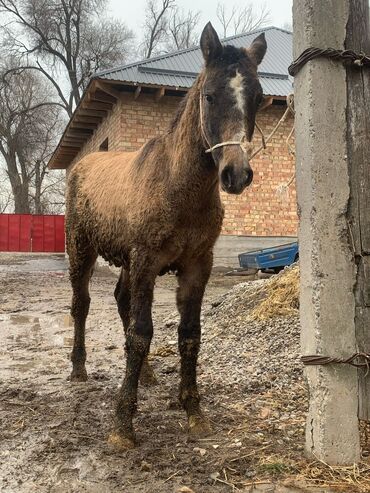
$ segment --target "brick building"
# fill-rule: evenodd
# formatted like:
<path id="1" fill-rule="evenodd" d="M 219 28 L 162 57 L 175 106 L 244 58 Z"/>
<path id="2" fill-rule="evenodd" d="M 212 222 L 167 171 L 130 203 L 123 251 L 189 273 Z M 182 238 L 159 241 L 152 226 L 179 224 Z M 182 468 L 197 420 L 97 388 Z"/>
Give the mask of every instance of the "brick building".
<path id="1" fill-rule="evenodd" d="M 92 78 L 61 139 L 49 163 L 49 167 L 69 170 L 80 158 L 89 152 L 111 150 L 131 151 L 137 149 L 150 138 L 165 132 L 177 109 L 179 102 L 194 81 L 201 68 L 203 62 L 200 48 L 191 48 L 99 73 Z M 240 196 L 221 194 L 225 205 L 224 235 L 256 237 L 296 237 L 297 231 L 296 199 L 294 181 L 286 192 L 279 195 L 279 187 L 291 181 L 294 171 L 294 160 L 287 147 L 286 140 L 292 128 L 294 119 L 290 116 L 268 144 L 266 149 L 253 159 L 254 183 Z M 265 135 L 269 134 L 286 110 L 286 96 L 292 92 L 292 83 L 288 75 L 287 68 L 292 58 L 292 33 L 272 27 L 264 29 L 268 46 L 267 54 L 259 68 L 259 75 L 264 94 L 273 96 L 273 104 L 258 115 L 257 120 Z M 226 38 L 225 43 L 247 47 L 261 30 L 250 33 Z M 254 138 L 257 146 L 261 141 L 257 131 Z"/>

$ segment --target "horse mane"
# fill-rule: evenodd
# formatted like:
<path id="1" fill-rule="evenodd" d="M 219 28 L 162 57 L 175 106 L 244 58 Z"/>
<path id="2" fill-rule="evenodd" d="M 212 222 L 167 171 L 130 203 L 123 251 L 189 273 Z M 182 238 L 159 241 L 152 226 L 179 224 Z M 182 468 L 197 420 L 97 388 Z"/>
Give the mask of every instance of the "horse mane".
<path id="1" fill-rule="evenodd" d="M 168 132 L 169 134 L 173 133 L 176 129 L 178 125 L 185 110 L 186 105 L 189 98 L 189 92 L 191 91 L 188 91 L 185 96 L 184 96 L 180 102 L 175 115 L 170 124 L 168 128 Z"/>
<path id="2" fill-rule="evenodd" d="M 223 47 L 222 53 L 213 63 L 217 66 L 223 66 L 223 67 L 237 64 L 247 58 L 247 53 L 245 49 L 236 47 L 231 45 L 227 45 Z"/>

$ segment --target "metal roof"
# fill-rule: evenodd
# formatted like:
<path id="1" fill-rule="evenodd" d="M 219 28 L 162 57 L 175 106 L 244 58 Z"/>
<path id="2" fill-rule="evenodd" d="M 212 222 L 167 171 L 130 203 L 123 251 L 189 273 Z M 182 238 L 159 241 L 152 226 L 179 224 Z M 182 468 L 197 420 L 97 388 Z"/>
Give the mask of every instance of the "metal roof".
<path id="1" fill-rule="evenodd" d="M 201 69 L 203 64 L 203 58 L 199 47 L 183 50 L 96 73 L 91 79 L 62 136 L 49 162 L 49 168 L 66 168 L 74 159 L 121 95 L 121 90 L 127 90 L 129 86 L 140 86 L 158 91 L 176 89 L 183 93 L 190 88 Z M 292 33 L 275 27 L 268 27 L 245 34 L 241 34 L 224 39 L 222 43 L 229 44 L 239 47 L 248 47 L 256 36 L 262 32 L 266 35 L 268 49 L 265 57 L 259 68 L 259 76 L 264 94 L 277 98 L 286 96 L 292 92 L 292 79 L 288 74 L 288 67 L 292 60 Z"/>
<path id="2" fill-rule="evenodd" d="M 112 80 L 122 82 L 147 85 L 160 85 L 186 89 L 192 86 L 203 65 L 203 58 L 199 47 L 189 48 L 164 55 L 96 73 L 92 79 Z M 268 27 L 253 31 L 247 34 L 241 34 L 226 38 L 221 42 L 239 47 L 248 47 L 259 33 L 265 33 L 268 48 L 266 55 L 259 68 L 259 75 L 264 94 L 275 96 L 286 96 L 292 92 L 292 80 L 288 74 L 288 67 L 292 60 L 292 33 L 276 27 Z"/>

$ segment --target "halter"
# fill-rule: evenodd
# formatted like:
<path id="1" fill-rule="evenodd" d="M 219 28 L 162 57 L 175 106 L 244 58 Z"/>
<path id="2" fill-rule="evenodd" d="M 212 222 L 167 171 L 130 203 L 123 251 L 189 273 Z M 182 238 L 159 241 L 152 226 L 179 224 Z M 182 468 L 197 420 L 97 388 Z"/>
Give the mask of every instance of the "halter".
<path id="1" fill-rule="evenodd" d="M 207 137 L 204 126 L 204 122 L 202 106 L 202 93 L 200 93 L 200 102 L 199 106 L 200 110 L 200 118 L 201 132 L 204 139 L 209 148 L 205 150 L 205 153 L 212 153 L 215 149 L 227 146 L 235 145 L 239 146 L 244 154 L 248 154 L 251 159 L 253 148 L 253 144 L 247 141 L 246 135 L 244 135 L 240 141 L 225 141 L 211 146 Z"/>

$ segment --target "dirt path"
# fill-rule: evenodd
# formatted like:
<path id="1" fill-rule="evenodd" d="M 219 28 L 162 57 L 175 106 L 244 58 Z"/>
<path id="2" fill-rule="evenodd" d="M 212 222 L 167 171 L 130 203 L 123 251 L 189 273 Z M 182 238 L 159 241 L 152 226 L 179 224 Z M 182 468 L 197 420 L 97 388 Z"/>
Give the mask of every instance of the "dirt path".
<path id="1" fill-rule="evenodd" d="M 180 486 L 187 485 L 197 493 L 230 491 L 227 469 L 220 477 L 219 463 L 220 455 L 235 456 L 241 446 L 237 438 L 227 439 L 227 432 L 239 424 L 226 418 L 228 403 L 224 400 L 225 389 L 203 380 L 200 366 L 200 382 L 205 410 L 214 423 L 215 433 L 209 440 L 192 442 L 187 437 L 185 414 L 177 407 L 178 363 L 175 326 L 166 327 L 165 321 L 174 310 L 175 277 L 167 276 L 159 279 L 155 294 L 154 316 L 155 331 L 152 362 L 160 383 L 152 389 L 141 388 L 136 426 L 140 445 L 135 451 L 119 454 L 105 442 L 112 423 L 115 394 L 124 373 L 123 336 L 113 296 L 116 279 L 113 275 L 96 275 L 91 284 L 92 301 L 87 327 L 88 372 L 91 379 L 85 384 L 72 384 L 66 380 L 70 370 L 69 355 L 73 338 L 69 317 L 70 290 L 64 260 L 57 257 L 27 257 L 2 255 L 0 259 L 1 305 L 0 322 L 0 406 L 1 428 L 0 453 L 1 492 L 93 492 L 164 493 L 176 491 Z M 212 278 L 206 294 L 206 305 L 241 279 L 216 276 Z"/>
<path id="2" fill-rule="evenodd" d="M 360 483 L 358 470 L 334 469 L 304 458 L 303 449 L 307 395 L 300 359 L 298 315 L 266 321 L 253 321 L 248 314 L 264 293 L 264 281 L 249 282 L 232 286 L 246 279 L 213 274 L 207 289 L 204 306 L 203 341 L 198 369 L 203 408 L 213 426 L 214 433 L 207 439 L 191 441 L 187 435 L 185 413 L 179 408 L 177 399 L 179 358 L 177 352 L 175 297 L 176 278 L 168 275 L 158 279 L 153 313 L 155 332 L 150 358 L 160 384 L 151 388 L 140 387 L 138 412 L 135 422 L 139 444 L 136 449 L 119 453 L 108 445 L 107 438 L 113 423 L 115 396 L 124 374 L 123 332 L 112 293 L 117 279 L 109 270 L 96 272 L 91 283 L 91 306 L 87 324 L 88 382 L 81 384 L 67 381 L 71 368 L 69 357 L 72 345 L 72 329 L 69 316 L 70 292 L 66 261 L 60 256 L 29 256 L 0 254 L 0 492 L 5 493 L 113 493 L 117 492 L 132 493 L 288 493 L 304 492 L 329 493 L 328 483 L 350 493 L 367 493 L 370 482 L 368 460 L 360 466 L 365 475 Z M 306 484 L 321 486 L 311 490 Z"/>

